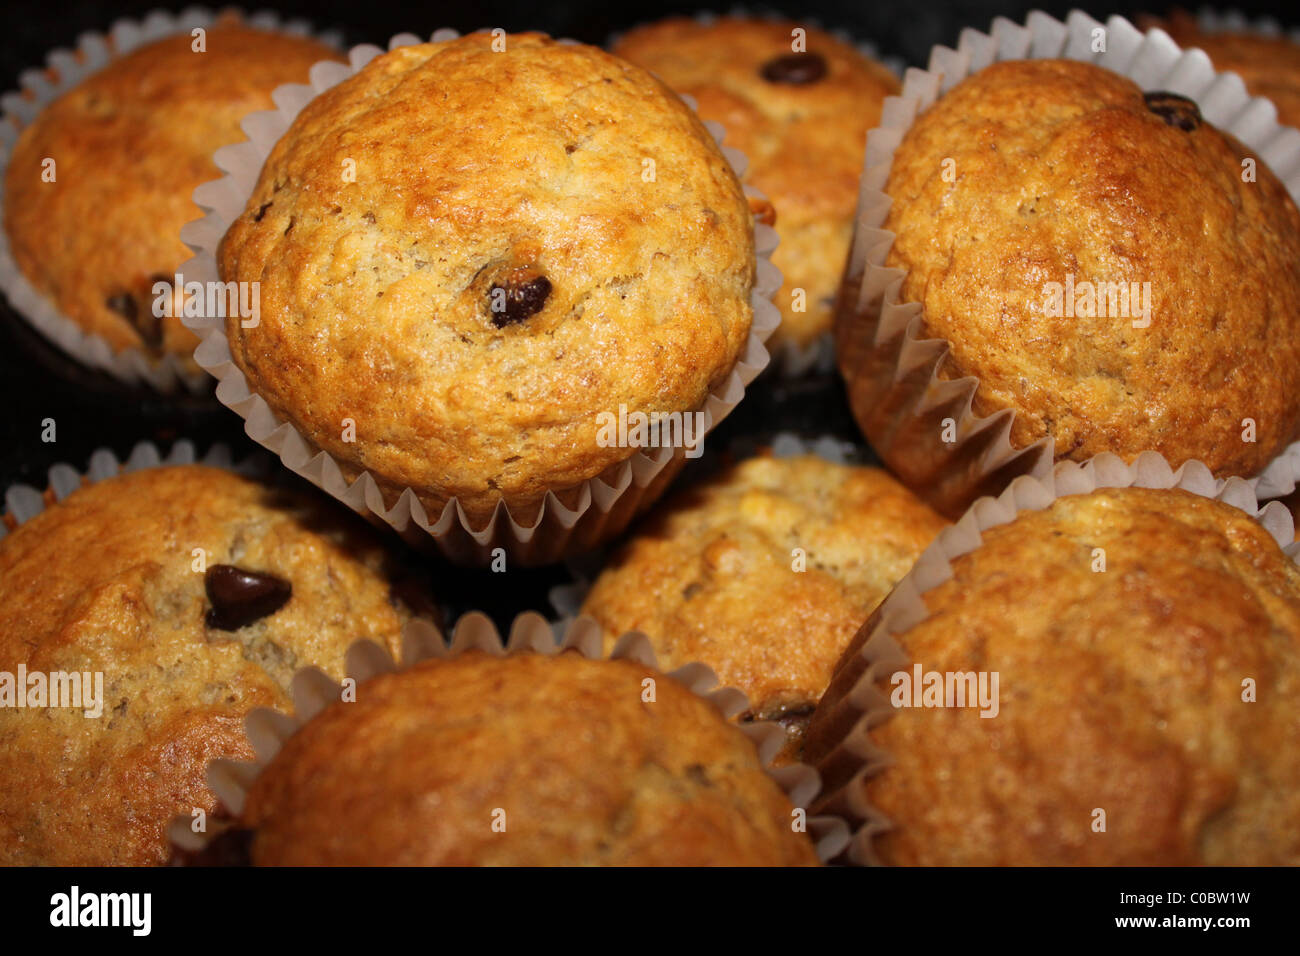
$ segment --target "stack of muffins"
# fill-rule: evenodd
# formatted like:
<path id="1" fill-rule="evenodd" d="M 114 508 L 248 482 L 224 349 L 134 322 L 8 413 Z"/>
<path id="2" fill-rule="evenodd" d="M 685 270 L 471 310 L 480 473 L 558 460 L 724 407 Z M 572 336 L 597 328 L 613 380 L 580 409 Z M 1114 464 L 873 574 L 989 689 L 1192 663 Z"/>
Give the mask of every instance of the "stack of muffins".
<path id="1" fill-rule="evenodd" d="M 10 865 L 1024 865 L 1300 864 L 1300 730 L 1287 704 L 1300 685 L 1300 580 L 1291 514 L 1261 499 L 1292 490 L 1300 419 L 1300 153 L 1288 131 L 1291 46 L 1174 17 L 1163 26 L 1245 80 L 1224 79 L 1159 33 L 1111 24 L 1114 55 L 1090 49 L 1087 17 L 969 35 L 905 83 L 849 40 L 804 23 L 755 17 L 676 18 L 631 29 L 603 49 L 531 33 L 488 32 L 342 51 L 275 20 L 195 14 L 90 38 L 9 106 L 0 279 L 17 314 L 82 362 L 164 392 L 212 374 L 219 399 L 284 466 L 252 474 L 218 448 L 199 459 L 186 444 L 52 468 L 47 489 L 10 488 L 0 554 L 0 862 Z M 844 379 L 850 412 L 871 446 L 770 427 L 707 434 L 739 405 L 821 418 L 834 400 L 810 391 L 822 359 Z M 557 579 L 555 628 L 510 600 L 471 614 L 460 590 L 495 594 Z"/>

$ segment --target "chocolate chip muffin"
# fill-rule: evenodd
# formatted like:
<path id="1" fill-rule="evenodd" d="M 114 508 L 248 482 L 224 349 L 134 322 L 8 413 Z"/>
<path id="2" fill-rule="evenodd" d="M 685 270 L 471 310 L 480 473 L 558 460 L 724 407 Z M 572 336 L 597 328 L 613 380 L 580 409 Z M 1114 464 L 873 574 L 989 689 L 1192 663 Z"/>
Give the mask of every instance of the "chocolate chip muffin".
<path id="1" fill-rule="evenodd" d="M 270 92 L 280 84 L 306 81 L 310 65 L 339 54 L 312 39 L 255 29 L 226 18 L 206 29 L 202 52 L 189 31 L 150 43 L 109 64 L 45 108 L 18 138 L 5 178 L 5 226 L 14 259 L 28 280 L 72 321 L 108 342 L 114 351 L 142 349 L 155 358 L 171 353 L 197 372 L 191 357 L 198 340 L 177 318 L 159 317 L 154 287 L 157 282 L 173 283 L 176 270 L 191 255 L 178 237 L 182 226 L 202 213 L 192 200 L 194 188 L 221 175 L 211 158 L 217 148 L 244 139 L 238 122 L 250 112 L 273 107 Z M 47 160 L 53 160 L 54 182 L 44 181 Z"/>
<path id="2" fill-rule="evenodd" d="M 529 652 L 499 658 L 477 650 L 451 658 L 426 660 L 410 669 L 380 676 L 360 685 L 355 703 L 333 703 L 295 733 L 253 782 L 239 820 L 241 830 L 225 833 L 220 844 L 243 843 L 253 865 L 815 865 L 818 861 L 809 837 L 792 829 L 793 810 L 786 796 L 763 768 L 752 743 L 704 700 L 670 678 L 629 660 L 590 660 L 571 650 L 550 657 Z"/>
<path id="3" fill-rule="evenodd" d="M 609 561 L 586 598 L 581 610 L 602 624 L 608 647 L 625 632 L 636 630 L 649 636 L 661 665 L 671 669 L 698 660 L 713 668 L 722 683 L 745 692 L 751 703 L 750 718 L 781 720 L 793 736 L 792 751 L 842 652 L 868 616 L 946 523 L 881 469 L 833 463 L 814 455 L 780 458 L 764 455 L 739 463 L 658 508 Z"/>
<path id="4" fill-rule="evenodd" d="M 865 799 L 893 823 L 874 843 L 882 861 L 908 865 L 1241 865 L 1300 863 L 1300 727 L 1293 704 L 1300 689 L 1300 571 L 1256 519 L 1229 505 L 1184 491 L 1131 488 L 1068 496 L 985 532 L 979 548 L 952 561 L 952 577 L 922 595 L 930 616 L 894 637 L 922 673 L 999 675 L 996 712 L 986 719 L 976 707 L 897 706 L 911 699 L 892 675 L 881 675 L 880 692 L 896 706 L 869 734 L 888 756 L 887 767 L 865 780 Z M 858 652 L 869 629 L 864 627 L 843 662 L 809 729 L 805 758 L 820 761 L 845 731 L 846 695 L 863 673 Z"/>
<path id="5" fill-rule="evenodd" d="M 311 101 L 273 149 L 243 213 L 230 227 L 217 254 L 222 279 L 261 282 L 261 322 L 255 329 L 229 320 L 226 331 L 234 361 L 274 413 L 336 459 L 349 478 L 368 470 L 390 501 L 409 486 L 434 516 L 454 497 L 478 528 L 503 501 L 517 520 L 531 522 L 551 489 L 572 507 L 581 484 L 636 454 L 610 440 L 603 416 L 693 412 L 728 378 L 749 337 L 756 263 L 750 210 L 740 184 L 707 130 L 682 101 L 644 71 L 594 48 L 533 35 L 476 35 L 394 49 Z"/>
<path id="6" fill-rule="evenodd" d="M 83 695 L 90 693 L 96 672 L 103 676 L 98 707 L 52 706 L 18 708 L 12 699 L 0 711 L 0 865 L 145 865 L 166 861 L 165 827 L 175 815 L 216 809 L 205 779 L 207 762 L 218 757 L 251 757 L 242 722 L 253 707 L 289 707 L 288 686 L 296 669 L 315 664 L 341 679 L 345 649 L 359 637 L 379 640 L 395 650 L 409 610 L 390 596 L 386 553 L 351 516 L 322 511 L 314 499 L 303 499 L 219 469 L 189 464 L 135 471 L 82 487 L 0 539 L 0 672 L 44 675 L 53 694 L 53 673 L 82 674 Z"/>
<path id="7" fill-rule="evenodd" d="M 978 379 L 973 409 L 981 417 L 1012 410 L 1011 444 L 1018 449 L 1050 435 L 1057 458 L 1081 461 L 1108 450 L 1130 460 L 1143 450 L 1159 451 L 1176 467 L 1191 458 L 1204 462 L 1218 476 L 1255 476 L 1300 433 L 1300 213 L 1278 178 L 1240 143 L 1203 121 L 1194 102 L 1169 93 L 1142 90 L 1130 80 L 1091 64 L 1061 60 L 999 61 L 961 82 L 915 121 L 897 149 L 885 190 L 893 202 L 883 227 L 896 235 L 886 264 L 906 271 L 899 298 L 923 305 L 921 337 L 943 339 L 951 346 L 938 371 L 943 380 Z M 881 377 L 878 368 L 841 363 L 869 437 L 882 443 L 885 458 L 913 488 L 929 483 L 934 454 L 911 455 L 908 442 L 888 442 L 894 423 L 873 411 L 868 392 Z"/>
<path id="8" fill-rule="evenodd" d="M 765 194 L 774 207 L 780 244 L 772 258 L 786 280 L 775 300 L 783 316 L 771 342 L 805 346 L 830 329 L 834 298 L 849 248 L 867 132 L 878 124 L 884 97 L 898 93 L 899 83 L 890 71 L 824 31 L 789 21 L 731 16 L 707 22 L 679 17 L 641 27 L 622 36 L 613 52 L 648 69 L 677 91 L 695 97 L 702 117 L 719 121 L 727 131 L 727 143 L 743 151 L 749 162 L 746 179 Z"/>
<path id="9" fill-rule="evenodd" d="M 1202 29 L 1195 17 L 1184 11 L 1178 11 L 1163 19 L 1149 17 L 1139 21 L 1144 29 L 1156 27 L 1164 30 L 1183 48 L 1200 48 L 1209 56 L 1216 70 L 1239 74 L 1251 95 L 1268 98 L 1276 105 L 1279 122 L 1289 126 L 1300 126 L 1300 45 L 1287 36 L 1240 31 L 1207 31 Z"/>

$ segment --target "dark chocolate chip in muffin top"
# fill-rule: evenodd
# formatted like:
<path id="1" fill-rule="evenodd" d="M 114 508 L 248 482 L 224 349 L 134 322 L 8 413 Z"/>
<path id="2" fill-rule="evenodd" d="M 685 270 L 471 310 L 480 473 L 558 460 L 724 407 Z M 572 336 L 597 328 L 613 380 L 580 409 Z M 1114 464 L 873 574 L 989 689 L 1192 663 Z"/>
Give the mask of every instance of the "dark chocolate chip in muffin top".
<path id="1" fill-rule="evenodd" d="M 552 285 L 548 278 L 530 269 L 516 269 L 505 280 L 492 285 L 489 294 L 489 307 L 494 325 L 499 328 L 524 321 L 542 309 L 552 290 Z"/>
<path id="2" fill-rule="evenodd" d="M 823 78 L 827 72 L 827 65 L 825 59 L 817 53 L 804 52 L 787 54 L 773 58 L 764 64 L 760 70 L 760 75 L 770 83 L 789 85 L 806 85 L 814 83 Z"/>
<path id="3" fill-rule="evenodd" d="M 230 565 L 213 565 L 205 573 L 205 591 L 212 605 L 205 619 L 209 628 L 232 631 L 248 625 L 279 610 L 291 598 L 292 588 L 288 582 L 268 573 L 247 570 Z"/>
<path id="4" fill-rule="evenodd" d="M 1201 116 L 1197 104 L 1192 100 L 1177 94 L 1163 91 L 1153 91 L 1145 94 L 1144 98 L 1148 108 L 1163 119 L 1167 125 L 1189 132 L 1198 128 L 1201 122 Z"/>

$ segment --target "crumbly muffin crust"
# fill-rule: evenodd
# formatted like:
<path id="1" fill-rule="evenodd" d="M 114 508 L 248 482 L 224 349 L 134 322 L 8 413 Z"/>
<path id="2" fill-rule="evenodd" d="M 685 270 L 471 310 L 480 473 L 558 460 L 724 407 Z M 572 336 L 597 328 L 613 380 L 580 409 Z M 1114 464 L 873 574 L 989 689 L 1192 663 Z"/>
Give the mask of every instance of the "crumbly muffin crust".
<path id="1" fill-rule="evenodd" d="M 649 636 L 661 666 L 672 669 L 697 660 L 712 667 L 723 684 L 745 691 L 757 719 L 782 719 L 796 738 L 829 681 L 839 656 L 868 616 L 946 523 L 881 469 L 832 463 L 814 455 L 780 458 L 765 455 L 744 461 L 660 506 L 611 559 L 596 580 L 580 611 L 601 623 L 609 649 L 621 634 L 635 629 Z"/>
<path id="2" fill-rule="evenodd" d="M 1251 95 L 1269 98 L 1277 108 L 1279 122 L 1291 126 L 1300 126 L 1300 46 L 1287 36 L 1229 31 L 1204 32 L 1199 26 L 1195 17 L 1181 10 L 1167 19 L 1147 18 L 1142 21 L 1143 28 L 1160 27 L 1183 48 L 1199 48 L 1207 54 L 1216 70 L 1239 74 Z"/>
<path id="3" fill-rule="evenodd" d="M 1242 182 L 1246 147 L 1197 119 L 1194 104 L 1165 99 L 1149 108 L 1136 84 L 1098 66 L 1070 61 L 1036 60 L 996 63 L 957 85 L 916 121 L 898 148 L 886 189 L 894 202 L 883 227 L 897 235 L 886 264 L 908 270 L 901 299 L 923 303 L 926 333 L 952 343 L 940 374 L 949 380 L 973 375 L 981 381 L 973 405 L 979 415 L 1015 409 L 1012 443 L 1020 448 L 1051 434 L 1058 458 L 1084 460 L 1105 450 L 1129 457 L 1153 448 L 1176 465 L 1195 457 L 1219 475 L 1255 475 L 1300 432 L 1300 213 L 1278 179 L 1258 160 L 1255 182 Z M 1088 317 L 1081 298 L 1073 315 L 1054 316 L 1047 283 L 1139 283 L 1150 282 L 1150 327 L 1134 328 L 1132 317 Z"/>
<path id="4" fill-rule="evenodd" d="M 887 69 L 826 32 L 791 21 L 724 16 L 708 23 L 680 16 L 635 29 L 621 37 L 613 52 L 650 70 L 675 90 L 696 98 L 701 116 L 721 122 L 727 132 L 727 143 L 743 151 L 749 162 L 746 178 L 773 203 L 780 244 L 772 258 L 786 280 L 775 298 L 783 318 L 771 341 L 806 345 L 830 328 L 832 306 L 849 247 L 867 132 L 878 124 L 884 97 L 898 93 L 899 82 Z M 803 28 L 806 54 L 819 59 L 825 70 L 802 71 L 796 61 L 783 70 L 776 63 L 792 56 L 792 31 Z M 794 311 L 793 289 L 805 290 L 806 311 Z"/>
<path id="5" fill-rule="evenodd" d="M 205 780 L 207 763 L 218 757 L 249 758 L 242 720 L 253 707 L 290 707 L 287 689 L 295 669 L 314 664 L 341 679 L 345 649 L 356 639 L 372 638 L 396 650 L 407 610 L 390 599 L 385 553 L 357 523 L 320 511 L 316 504 L 215 468 L 192 465 L 139 470 L 81 488 L 0 539 L 0 672 L 103 672 L 103 714 L 89 719 L 78 709 L 0 709 L 0 863 L 7 865 L 143 865 L 166 861 L 165 828 L 174 815 L 217 808 Z M 292 586 L 288 603 L 244 627 L 223 631 L 204 623 L 212 608 L 203 573 L 194 571 L 194 548 L 205 549 L 207 570 L 223 564 L 275 576 Z"/>
<path id="6" fill-rule="evenodd" d="M 244 139 L 238 122 L 250 112 L 272 108 L 271 91 L 282 83 L 305 82 L 312 63 L 340 57 L 331 48 L 309 39 L 259 30 L 224 20 L 206 29 L 205 52 L 194 52 L 190 33 L 163 38 L 116 60 L 48 105 L 19 136 L 5 178 L 5 227 L 16 263 L 35 288 L 54 302 L 63 314 L 119 351 L 130 348 L 180 356 L 197 371 L 190 358 L 198 340 L 177 318 L 154 318 L 152 285 L 158 281 L 172 282 L 177 268 L 192 255 L 178 238 L 181 227 L 202 214 L 191 198 L 195 187 L 222 175 L 211 159 L 216 148 Z M 44 159 L 54 159 L 56 182 L 42 181 Z"/>
<path id="7" fill-rule="evenodd" d="M 433 660 L 360 684 L 355 703 L 333 703 L 292 736 L 251 786 L 240 823 L 252 830 L 251 859 L 259 865 L 816 865 L 816 856 L 808 836 L 791 830 L 792 808 L 776 783 L 762 768 L 752 744 L 703 700 L 674 681 L 631 661 L 589 660 L 572 651 L 553 656 L 525 653 L 499 658 L 471 650 L 448 660 Z M 655 680 L 655 701 L 644 702 L 645 680 Z"/>
<path id="8" fill-rule="evenodd" d="M 501 53 L 485 33 L 395 49 L 312 101 L 273 150 L 245 210 L 221 243 L 218 259 L 224 280 L 260 280 L 262 317 L 257 329 L 228 322 L 229 347 L 255 393 L 353 474 L 368 469 L 389 497 L 410 486 L 435 513 L 454 495 L 478 525 L 503 499 L 516 517 L 531 518 L 547 491 L 573 488 L 630 456 L 632 449 L 602 446 L 600 413 L 694 411 L 730 373 L 749 336 L 755 262 L 750 210 L 739 184 L 713 139 L 683 102 L 645 72 L 599 50 L 531 34 L 507 36 Z M 355 421 L 355 441 L 344 441 L 344 418 Z"/>
<path id="9" fill-rule="evenodd" d="M 1300 729 L 1293 704 L 1300 689 L 1300 572 L 1259 523 L 1240 510 L 1184 491 L 1129 488 L 1068 497 L 985 532 L 979 549 L 953 561 L 953 578 L 923 595 L 931 617 L 896 638 L 909 657 L 928 671 L 998 671 L 1001 703 L 997 717 L 980 718 L 978 710 L 898 708 L 871 735 L 889 755 L 890 765 L 866 783 L 866 797 L 897 825 L 875 843 L 889 863 L 932 865 L 1206 865 L 1300 863 Z M 853 680 L 843 664 L 810 727 L 806 757 L 824 757 L 832 729 L 827 720 Z M 1255 682 L 1255 702 L 1243 702 L 1245 679 Z M 1105 810 L 1105 832 L 1094 832 L 1095 810 Z M 1105 571 L 1095 571 L 1098 548 L 1104 549 Z"/>

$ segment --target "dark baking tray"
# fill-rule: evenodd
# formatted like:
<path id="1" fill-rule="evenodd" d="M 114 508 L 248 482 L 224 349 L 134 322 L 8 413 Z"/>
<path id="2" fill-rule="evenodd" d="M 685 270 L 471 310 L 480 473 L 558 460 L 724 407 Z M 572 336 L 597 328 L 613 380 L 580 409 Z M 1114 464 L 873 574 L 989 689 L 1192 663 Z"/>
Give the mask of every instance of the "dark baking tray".
<path id="1" fill-rule="evenodd" d="M 145 389 L 126 387 L 78 366 L 25 325 L 0 299 L 0 491 L 19 481 L 43 487 L 48 467 L 62 461 L 82 468 L 95 448 L 108 447 L 123 457 L 141 439 L 167 445 L 183 437 L 203 449 L 218 441 L 250 454 L 258 449 L 244 434 L 241 420 L 206 395 L 166 398 Z M 285 0 L 272 5 L 281 15 L 307 18 L 319 28 L 339 28 L 346 43 L 385 43 L 392 34 L 406 31 L 427 34 L 444 25 L 464 30 L 500 26 L 512 31 L 535 29 L 600 44 L 612 33 L 673 13 L 695 13 L 709 5 L 632 0 L 615 5 L 589 0 L 564 0 L 542 8 L 515 0 L 484 0 L 471 8 L 458 4 L 412 10 L 409 4 L 339 0 L 306 3 Z M 787 5 L 788 16 L 813 20 L 875 43 L 882 54 L 923 65 L 933 44 L 955 44 L 963 26 L 986 29 L 997 15 L 1020 21 L 1036 7 L 1062 17 L 1077 4 L 915 0 L 907 4 L 818 1 Z M 758 443 L 779 431 L 793 431 L 809 436 L 831 435 L 861 443 L 835 375 L 827 374 L 789 383 L 767 374 L 751 386 L 744 401 L 707 440 L 705 457 L 688 465 L 678 483 L 687 482 L 710 466 L 710 459 L 735 442 Z M 51 48 L 71 45 L 81 31 L 106 29 L 117 16 L 138 17 L 164 4 L 130 0 L 112 5 L 83 1 L 56 6 L 32 2 L 4 5 L 4 30 L 0 32 L 0 89 L 15 89 L 20 71 L 42 64 Z M 483 609 L 502 626 L 523 609 L 547 611 L 546 590 L 569 577 L 565 568 L 512 569 L 503 574 L 455 568 L 434 558 L 420 557 L 435 578 L 435 590 L 451 618 L 470 608 Z M 1296 10 L 1265 3 L 1237 3 L 1232 6 L 1252 16 L 1272 15 L 1288 24 L 1300 17 Z M 1116 12 L 1130 17 L 1159 4 L 1089 4 L 1085 9 L 1100 20 Z M 42 442 L 42 421 L 55 419 L 57 442 Z M 753 5 L 750 9 L 780 11 L 775 5 Z"/>

